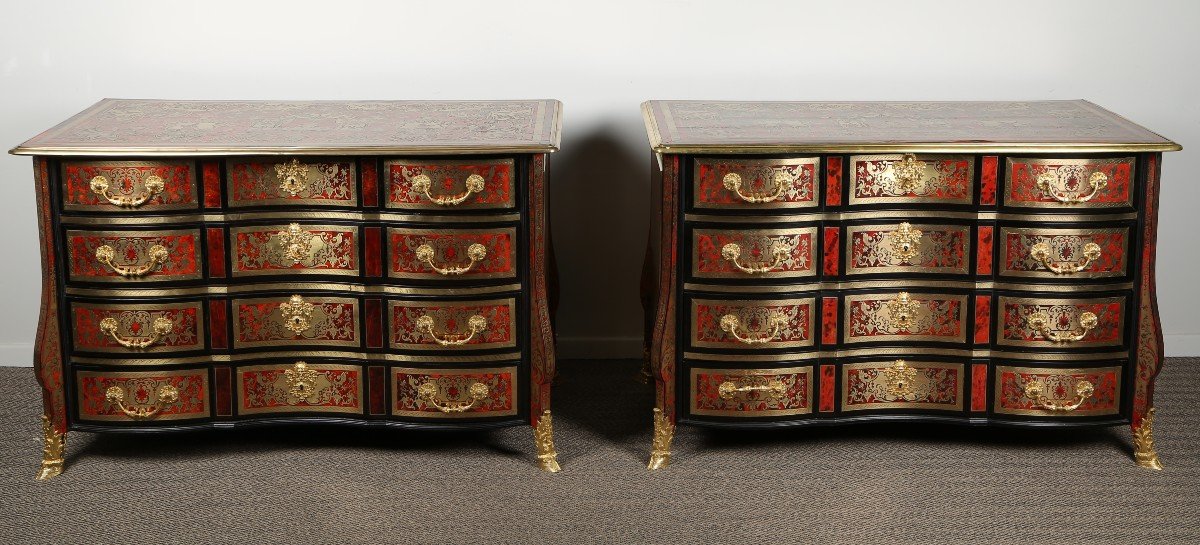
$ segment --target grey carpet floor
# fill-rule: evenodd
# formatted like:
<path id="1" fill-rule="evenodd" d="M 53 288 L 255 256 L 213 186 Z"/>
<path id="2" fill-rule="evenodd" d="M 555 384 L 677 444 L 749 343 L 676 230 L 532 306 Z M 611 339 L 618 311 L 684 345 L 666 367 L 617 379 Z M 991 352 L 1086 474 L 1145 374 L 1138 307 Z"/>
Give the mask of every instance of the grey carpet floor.
<path id="1" fill-rule="evenodd" d="M 909 544 L 1198 543 L 1200 534 L 1200 359 L 1171 359 L 1161 376 L 1155 436 L 1166 471 L 1143 470 L 1131 461 L 1128 429 L 1114 428 L 1072 432 L 974 428 L 921 424 L 867 424 L 852 427 L 722 434 L 683 427 L 676 436 L 674 465 L 653 474 L 644 468 L 650 436 L 650 392 L 633 380 L 637 361 L 563 361 L 556 390 L 555 431 L 563 472 L 551 476 L 534 468 L 531 431 L 523 427 L 493 432 L 444 434 L 308 426 L 145 436 L 69 434 L 67 472 L 49 483 L 32 480 L 40 455 L 39 396 L 29 368 L 0 368 L 0 500 L 0 543 L 287 543 L 453 543 L 904 543 Z"/>

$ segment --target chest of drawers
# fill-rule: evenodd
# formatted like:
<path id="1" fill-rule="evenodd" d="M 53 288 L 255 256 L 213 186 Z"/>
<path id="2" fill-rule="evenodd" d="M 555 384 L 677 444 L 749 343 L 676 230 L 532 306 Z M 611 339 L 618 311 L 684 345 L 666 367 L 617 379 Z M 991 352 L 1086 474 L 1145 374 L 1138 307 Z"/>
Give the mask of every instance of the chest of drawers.
<path id="1" fill-rule="evenodd" d="M 643 279 L 648 369 L 656 384 L 655 432 L 650 468 L 666 466 L 676 423 L 743 428 L 907 419 L 1002 425 L 1071 426 L 1131 424 L 1138 464 L 1160 468 L 1152 438 L 1154 381 L 1162 362 L 1162 339 L 1153 286 L 1161 153 L 1180 146 L 1086 101 L 1003 103 L 817 103 L 654 101 L 642 105 L 655 162 L 651 243 Z"/>
<path id="2" fill-rule="evenodd" d="M 157 431 L 276 423 L 313 422 L 421 428 L 483 428 L 532 423 L 542 469 L 558 471 L 549 409 L 554 350 L 547 279 L 546 157 L 558 147 L 561 105 L 556 101 L 440 102 L 226 102 L 105 100 L 12 151 L 34 157 L 43 277 L 42 302 L 34 362 L 44 401 L 45 450 L 40 479 L 60 473 L 65 432 Z"/>

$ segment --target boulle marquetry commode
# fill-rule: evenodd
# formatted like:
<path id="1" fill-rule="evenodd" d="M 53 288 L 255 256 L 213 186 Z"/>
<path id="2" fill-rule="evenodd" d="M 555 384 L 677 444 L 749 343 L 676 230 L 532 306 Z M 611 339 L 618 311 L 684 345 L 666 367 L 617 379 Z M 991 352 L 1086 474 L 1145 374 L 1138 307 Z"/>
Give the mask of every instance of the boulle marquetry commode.
<path id="1" fill-rule="evenodd" d="M 667 465 L 676 424 L 745 428 L 904 419 L 995 425 L 1064 426 L 1132 425 L 1135 460 L 1144 467 L 1161 468 L 1152 440 L 1154 382 L 1164 356 L 1155 296 L 1154 267 L 1161 154 L 1181 147 L 1087 101 L 938 103 L 829 103 L 654 101 L 642 105 L 655 163 L 652 233 L 642 285 L 647 327 L 647 367 L 657 386 L 651 469 Z"/>
<path id="2" fill-rule="evenodd" d="M 413 101 L 298 102 L 105 100 L 11 151 L 34 156 L 44 289 L 33 364 L 44 396 L 45 452 L 39 479 L 62 471 L 64 436 L 68 430 L 142 432 L 274 423 L 313 422 L 446 429 L 533 425 L 540 467 L 558 472 L 549 411 L 555 352 L 549 304 L 546 200 L 547 156 L 558 148 L 561 105 L 556 101 L 417 102 Z"/>

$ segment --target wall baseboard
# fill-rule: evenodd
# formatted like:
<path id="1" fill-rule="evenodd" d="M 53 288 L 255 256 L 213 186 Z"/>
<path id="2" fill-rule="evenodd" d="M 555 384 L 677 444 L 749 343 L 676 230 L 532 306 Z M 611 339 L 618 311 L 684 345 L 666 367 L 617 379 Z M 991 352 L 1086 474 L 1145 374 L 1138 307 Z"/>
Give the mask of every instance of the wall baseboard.
<path id="1" fill-rule="evenodd" d="M 642 339 L 638 337 L 559 337 L 558 342 L 558 358 L 563 359 L 640 359 L 642 354 Z M 32 367 L 33 343 L 1 343 L 0 348 L 0 366 L 23 367 Z M 1200 356 L 1200 335 L 1178 334 L 1165 336 L 1166 356 L 1173 357 Z"/>

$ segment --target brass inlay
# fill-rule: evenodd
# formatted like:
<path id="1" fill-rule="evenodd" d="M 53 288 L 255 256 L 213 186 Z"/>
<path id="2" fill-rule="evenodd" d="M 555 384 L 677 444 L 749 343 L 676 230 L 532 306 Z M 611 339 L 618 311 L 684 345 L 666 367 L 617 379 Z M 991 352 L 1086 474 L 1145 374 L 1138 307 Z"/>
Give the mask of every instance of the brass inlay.
<path id="1" fill-rule="evenodd" d="M 65 289 L 68 295 L 109 298 L 114 297 L 173 297 L 236 294 L 252 295 L 272 291 L 290 291 L 304 289 L 317 289 L 341 292 L 348 294 L 415 295 L 442 296 L 455 296 L 476 295 L 519 291 L 522 284 L 508 284 L 467 288 L 424 288 L 412 287 L 330 283 L 324 282 L 281 282 L 230 286 L 210 285 L 201 287 L 160 289 L 152 288 L 110 288 L 98 289 L 69 286 Z"/>
<path id="2" fill-rule="evenodd" d="M 147 262 L 139 265 L 119 265 L 112 262 L 116 255 L 116 251 L 112 246 L 105 244 L 95 249 L 95 257 L 99 262 L 108 266 L 118 275 L 127 278 L 135 278 L 145 276 L 158 269 L 169 260 L 169 253 L 164 246 L 157 244 L 151 245 L 147 251 Z"/>
<path id="3" fill-rule="evenodd" d="M 462 413 L 474 408 L 489 395 L 489 389 L 487 385 L 480 382 L 474 382 L 468 387 L 469 401 L 451 401 L 443 395 L 437 384 L 431 381 L 426 381 L 419 385 L 417 391 L 417 397 L 443 413 Z"/>
<path id="4" fill-rule="evenodd" d="M 896 191 L 892 194 L 901 194 L 917 191 L 922 180 L 922 174 L 926 167 L 925 161 L 918 161 L 913 153 L 905 153 L 900 161 L 891 162 Z"/>
<path id="5" fill-rule="evenodd" d="M 1071 375 L 1052 375 L 1047 377 L 1027 380 L 1024 391 L 1026 396 L 1044 409 L 1054 411 L 1074 411 L 1094 394 L 1094 385 L 1088 380 L 1077 380 Z M 1047 392 L 1053 392 L 1060 387 L 1068 391 L 1074 391 L 1075 397 L 1064 399 L 1048 396 Z"/>
<path id="6" fill-rule="evenodd" d="M 1058 353 L 1034 352 L 1014 352 L 988 349 L 966 350 L 947 348 L 874 347 L 860 349 L 828 350 L 794 354 L 739 354 L 736 359 L 740 362 L 757 362 L 764 363 L 857 357 L 870 357 L 893 356 L 902 357 L 915 355 L 972 358 L 982 359 L 986 358 L 1048 362 L 1093 361 L 1103 360 L 1124 359 L 1130 357 L 1127 351 L 1110 352 Z M 726 354 L 716 354 L 696 352 L 683 352 L 684 360 L 728 362 L 730 356 Z M 74 358 L 79 361 L 85 361 L 80 358 Z"/>
<path id="7" fill-rule="evenodd" d="M 117 207 L 134 208 L 145 203 L 165 189 L 165 181 L 157 175 L 148 175 L 143 182 L 144 192 L 139 195 L 115 195 L 110 192 L 110 183 L 106 176 L 98 175 L 90 180 L 90 190 Z"/>
<path id="8" fill-rule="evenodd" d="M 1054 212 L 1043 214 L 1024 214 L 988 211 L 974 211 L 968 212 L 932 210 L 905 210 L 904 215 L 908 219 L 924 218 L 932 220 L 1003 220 L 1037 222 L 1051 220 L 1057 222 L 1075 222 L 1104 223 L 1137 219 L 1137 213 L 1091 214 L 1079 214 Z M 805 212 L 789 213 L 785 216 L 779 215 L 714 215 L 702 213 L 684 213 L 684 220 L 688 222 L 709 223 L 772 224 L 788 222 L 804 222 L 864 220 L 878 219 L 882 213 L 877 211 L 845 211 L 841 212 Z"/>
<path id="9" fill-rule="evenodd" d="M 162 384 L 156 388 L 154 398 L 146 401 L 147 402 L 125 405 L 126 389 L 120 386 L 111 386 L 106 390 L 105 399 L 131 419 L 140 420 L 152 418 L 167 406 L 178 401 L 179 397 L 178 389 L 169 384 Z"/>
<path id="10" fill-rule="evenodd" d="M 292 368 L 284 371 L 284 375 L 285 381 L 288 387 L 288 400 L 289 404 L 295 405 L 301 401 L 309 398 L 317 394 L 316 385 L 318 374 L 316 371 L 308 369 L 306 361 L 297 361 Z"/>
<path id="11" fill-rule="evenodd" d="M 894 330 L 904 332 L 909 332 L 917 320 L 917 316 L 920 310 L 921 302 L 911 299 L 909 292 L 899 292 L 895 299 L 886 302 L 885 305 L 889 312 L 887 319 Z"/>
<path id="12" fill-rule="evenodd" d="M 285 328 L 297 335 L 301 334 L 310 327 L 314 305 L 305 301 L 301 295 L 295 294 L 290 297 L 288 302 L 280 303 L 279 310 L 283 318 Z"/>
<path id="13" fill-rule="evenodd" d="M 1136 188 L 1137 158 L 1130 156 L 1111 158 L 1028 158 L 1010 157 L 1006 159 L 1007 165 L 1002 194 L 1005 206 L 1062 209 L 1131 207 Z M 1127 197 L 1119 202 L 1101 201 L 1095 200 L 1109 184 L 1108 176 L 1102 172 L 1091 169 L 1101 166 L 1125 165 L 1129 165 L 1131 173 Z M 1048 200 L 1031 198 L 1027 195 L 1016 196 L 1012 194 L 1015 167 L 1018 163 L 1032 168 L 1037 167 L 1041 171 L 1034 180 L 1035 190 Z"/>
<path id="14" fill-rule="evenodd" d="M 215 354 L 204 356 L 162 358 L 102 357 L 74 356 L 71 361 L 83 364 L 92 364 L 131 367 L 205 364 L 214 363 L 234 363 L 258 361 L 267 358 L 348 358 L 370 362 L 417 362 L 423 364 L 464 364 L 516 360 L 523 356 L 518 352 L 508 352 L 496 354 L 439 356 L 421 354 L 413 355 L 391 353 L 365 352 L 350 350 L 269 350 L 271 351 L 227 354 Z M 310 368 L 317 368 L 318 364 L 310 364 Z"/>
<path id="15" fill-rule="evenodd" d="M 783 327 L 787 325 L 789 319 L 780 312 L 774 311 L 768 314 L 766 322 L 769 331 L 760 333 L 742 332 L 742 325 L 737 315 L 728 313 L 720 318 L 720 328 L 743 344 L 751 345 L 767 343 L 778 339 Z"/>
<path id="16" fill-rule="evenodd" d="M 1036 180 L 1036 184 L 1043 195 L 1065 204 L 1076 204 L 1091 201 L 1107 184 L 1109 176 L 1099 171 L 1094 171 L 1088 178 L 1088 184 L 1091 188 L 1090 192 L 1086 194 L 1071 193 L 1066 187 L 1071 179 L 1082 179 L 1086 174 L 1086 165 L 1063 165 L 1054 170 L 1041 173 Z"/>
<path id="17" fill-rule="evenodd" d="M 299 223 L 290 223 L 286 230 L 277 233 L 276 237 L 286 258 L 293 260 L 293 264 L 300 264 L 308 257 L 311 252 L 311 243 L 314 236 L 313 234 L 303 230 Z"/>
<path id="18" fill-rule="evenodd" d="M 477 174 L 470 174 L 465 181 L 465 191 L 461 194 L 449 196 L 440 195 L 436 197 L 430 193 L 432 181 L 428 175 L 420 174 L 413 177 L 410 184 L 414 191 L 422 194 L 433 203 L 442 206 L 455 206 L 463 203 L 474 194 L 482 192 L 485 187 L 485 179 Z"/>
<path id="19" fill-rule="evenodd" d="M 736 243 L 729 243 L 723 246 L 721 252 L 722 258 L 730 262 L 738 269 L 748 274 L 757 274 L 771 271 L 781 266 L 789 255 L 788 249 L 777 240 L 773 240 L 771 247 L 771 253 L 773 256 L 773 260 L 770 264 L 754 265 L 743 265 L 739 260 L 741 253 L 741 247 Z"/>
<path id="20" fill-rule="evenodd" d="M 129 339 L 123 338 L 117 333 L 120 325 L 117 319 L 110 316 L 101 320 L 99 324 L 100 331 L 108 335 L 121 346 L 133 349 L 143 349 L 151 346 L 162 339 L 166 335 L 170 334 L 173 328 L 173 321 L 161 316 L 154 319 L 151 324 L 151 335 L 145 338 L 137 339 Z"/>
<path id="21" fill-rule="evenodd" d="M 434 263 L 435 252 L 432 246 L 425 244 L 420 245 L 415 252 L 415 256 L 418 260 L 428 264 L 430 268 L 439 274 L 447 276 L 461 275 L 472 269 L 475 264 L 485 258 L 487 254 L 487 250 L 484 245 L 477 243 L 473 243 L 468 248 L 467 254 L 469 260 L 468 264 L 457 266 L 452 265 L 440 266 Z"/>
<path id="22" fill-rule="evenodd" d="M 920 361 L 912 361 L 901 358 L 888 363 L 880 362 L 850 363 L 842 365 L 841 411 L 892 409 L 962 410 L 963 405 L 963 364 Z M 954 373 L 957 388 L 945 394 L 953 398 L 941 398 L 936 381 L 941 372 Z M 895 349 L 896 354 L 905 356 L 923 354 L 942 356 L 957 355 L 944 350 L 910 349 Z M 852 396 L 850 379 L 851 371 L 859 371 L 858 395 Z M 858 355 L 878 356 L 887 355 L 887 350 L 872 350 L 867 353 Z M 831 357 L 823 354 L 821 358 Z"/>
<path id="23" fill-rule="evenodd" d="M 913 385 L 917 375 L 917 369 L 908 366 L 906 360 L 898 359 L 889 367 L 883 370 L 887 392 L 891 397 L 902 399 L 928 397 L 928 389 L 924 388 L 920 393 L 916 392 Z"/>
<path id="24" fill-rule="evenodd" d="M 651 456 L 647 467 L 651 470 L 662 469 L 670 464 L 671 448 L 675 427 L 668 416 L 658 408 L 653 408 L 653 434 Z"/>
<path id="25" fill-rule="evenodd" d="M 1098 318 L 1094 313 L 1087 311 L 1081 312 L 1078 316 L 1078 327 L 1070 331 L 1055 331 L 1050 327 L 1051 317 L 1047 311 L 1039 311 L 1029 315 L 1026 319 L 1028 326 L 1046 340 L 1057 343 L 1066 343 L 1079 341 L 1085 338 L 1088 333 L 1097 326 L 1099 322 Z"/>
<path id="26" fill-rule="evenodd" d="M 888 242 L 894 254 L 901 258 L 901 263 L 909 264 L 911 260 L 920 254 L 920 245 L 923 232 L 918 229 L 913 229 L 911 224 L 907 222 L 902 222 L 895 231 L 888 233 Z"/>
<path id="27" fill-rule="evenodd" d="M 994 411 L 999 414 L 1043 416 L 1079 417 L 1093 415 L 1117 414 L 1121 405 L 1122 384 L 1120 379 L 1125 370 L 1118 366 L 1091 368 L 1044 368 L 1005 366 L 997 366 L 994 371 L 996 379 L 994 383 Z M 1026 393 L 1030 382 L 1042 385 L 1034 394 L 1041 392 L 1046 401 L 1053 405 L 1071 406 L 1081 394 L 1076 385 L 1080 382 L 1092 382 L 1078 376 L 1094 375 L 1101 376 L 1110 373 L 1115 375 L 1116 383 L 1113 387 L 1112 405 L 1094 408 L 1082 408 L 1082 402 L 1071 409 L 1049 409 L 1036 397 L 1031 397 Z M 1003 378 L 1008 373 L 1012 378 L 1007 382 L 1014 390 L 1009 399 L 1005 399 L 1005 382 Z M 1036 406 L 1032 408 L 1013 407 L 1010 403 L 1017 402 L 1020 406 L 1027 397 Z M 1060 388 L 1070 396 L 1059 400 L 1053 393 Z M 1090 392 L 1084 387 L 1084 401 L 1095 393 L 1093 384 Z M 1021 375 L 1034 375 L 1025 378 Z"/>
<path id="28" fill-rule="evenodd" d="M 975 166 L 973 157 L 962 155 L 925 155 L 919 159 L 911 152 L 895 155 L 851 155 L 848 167 L 850 177 L 849 206 L 876 203 L 906 203 L 915 202 L 971 205 L 972 201 Z M 963 171 L 943 172 L 940 168 L 946 161 L 963 162 Z M 939 195 L 939 191 L 948 191 L 954 189 L 951 184 L 965 180 L 966 185 L 961 194 Z M 859 189 L 873 186 L 872 195 L 859 195 Z M 864 179 L 861 175 L 868 175 L 871 185 Z"/>
<path id="29" fill-rule="evenodd" d="M 285 192 L 292 196 L 295 196 L 306 189 L 308 185 L 309 170 L 308 165 L 301 163 L 297 159 L 293 159 L 289 162 L 275 165 L 275 170 L 277 178 L 280 183 L 279 188 L 281 192 Z"/>

